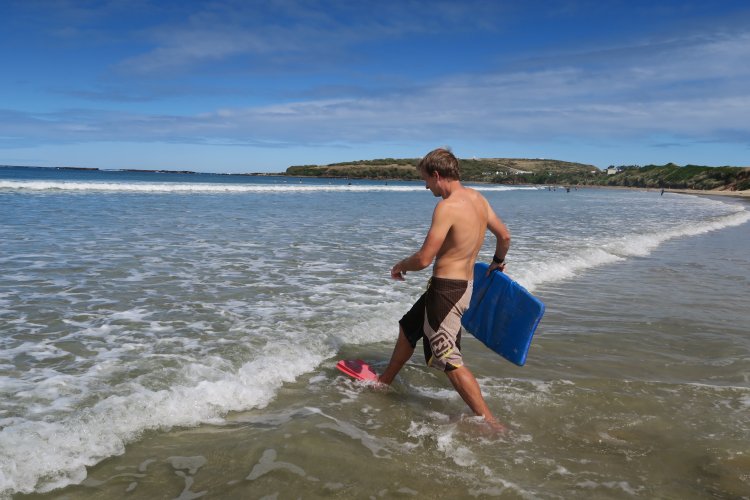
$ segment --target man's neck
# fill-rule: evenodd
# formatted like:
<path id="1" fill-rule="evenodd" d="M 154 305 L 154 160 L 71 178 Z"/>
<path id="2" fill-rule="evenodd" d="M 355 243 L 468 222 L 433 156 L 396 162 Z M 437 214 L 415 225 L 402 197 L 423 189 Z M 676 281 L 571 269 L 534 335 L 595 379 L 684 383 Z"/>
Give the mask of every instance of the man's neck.
<path id="1" fill-rule="evenodd" d="M 457 191 L 464 189 L 459 180 L 453 179 L 449 179 L 443 178 L 441 185 L 441 197 L 446 200 L 452 194 Z"/>

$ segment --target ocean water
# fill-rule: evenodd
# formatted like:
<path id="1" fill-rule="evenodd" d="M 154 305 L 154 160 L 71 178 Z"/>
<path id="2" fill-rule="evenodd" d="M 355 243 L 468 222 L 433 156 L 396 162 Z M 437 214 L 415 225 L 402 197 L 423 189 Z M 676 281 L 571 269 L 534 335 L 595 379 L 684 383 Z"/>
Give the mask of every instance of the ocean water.
<path id="1" fill-rule="evenodd" d="M 421 246 L 436 200 L 421 183 L 360 181 L 0 168 L 0 497 L 29 498 L 391 498 L 630 498 L 750 498 L 750 209 L 737 200 L 626 190 L 478 186 L 514 235 L 507 272 L 548 305 L 524 368 L 513 366 L 467 336 L 463 353 L 495 415 L 511 429 L 506 435 L 495 435 L 470 413 L 441 373 L 425 368 L 418 354 L 406 365 L 390 390 L 384 392 L 346 378 L 333 367 L 339 358 L 363 358 L 381 370 L 390 356 L 400 317 L 422 291 L 430 271 L 408 274 L 406 283 L 390 280 L 389 267 Z M 488 261 L 494 247 L 489 236 L 481 256 Z"/>

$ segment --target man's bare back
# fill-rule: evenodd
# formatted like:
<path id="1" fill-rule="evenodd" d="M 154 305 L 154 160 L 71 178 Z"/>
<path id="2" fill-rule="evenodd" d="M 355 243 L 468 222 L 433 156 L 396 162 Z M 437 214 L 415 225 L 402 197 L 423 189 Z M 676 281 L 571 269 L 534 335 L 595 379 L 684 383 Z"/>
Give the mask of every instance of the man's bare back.
<path id="1" fill-rule="evenodd" d="M 474 264 L 484 241 L 488 217 L 488 204 L 484 197 L 473 189 L 463 187 L 451 193 L 449 197 L 441 201 L 435 209 L 435 216 L 447 218 L 450 228 L 442 245 L 437 254 L 433 270 L 433 276 L 454 279 L 472 280 Z"/>

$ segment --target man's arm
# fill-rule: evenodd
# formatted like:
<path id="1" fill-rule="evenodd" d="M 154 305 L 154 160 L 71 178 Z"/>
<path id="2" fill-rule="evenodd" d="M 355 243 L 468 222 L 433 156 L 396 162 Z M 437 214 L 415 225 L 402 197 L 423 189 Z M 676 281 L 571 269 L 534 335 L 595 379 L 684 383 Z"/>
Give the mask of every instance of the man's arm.
<path id="1" fill-rule="evenodd" d="M 452 222 L 449 216 L 449 207 L 441 201 L 437 205 L 433 213 L 431 226 L 421 248 L 416 252 L 410 256 L 400 261 L 391 268 L 391 275 L 393 279 L 400 280 L 404 279 L 403 275 L 408 271 L 418 271 L 423 269 L 430 265 L 436 257 L 446 238 L 452 226 Z"/>
<path id="2" fill-rule="evenodd" d="M 494 256 L 500 259 L 501 263 L 492 262 L 489 267 L 488 272 L 497 269 L 504 272 L 505 266 L 504 259 L 509 249 L 511 240 L 511 236 L 507 227 L 495 213 L 489 204 L 487 202 L 488 218 L 488 228 L 490 231 L 497 239 L 495 252 Z"/>

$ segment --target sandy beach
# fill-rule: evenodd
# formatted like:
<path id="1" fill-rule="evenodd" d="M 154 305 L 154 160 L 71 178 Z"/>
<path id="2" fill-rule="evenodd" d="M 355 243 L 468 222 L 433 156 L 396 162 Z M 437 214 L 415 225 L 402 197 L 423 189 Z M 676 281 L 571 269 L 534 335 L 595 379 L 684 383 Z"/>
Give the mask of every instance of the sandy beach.
<path id="1" fill-rule="evenodd" d="M 668 193 L 685 194 L 703 196 L 714 196 L 750 199 L 750 190 L 737 191 L 721 190 L 706 190 L 684 189 L 665 189 L 664 194 Z M 662 189 L 656 188 L 628 187 L 620 186 L 603 186 L 588 185 L 584 186 L 576 186 L 580 189 L 592 188 L 597 189 L 606 189 L 621 190 L 638 191 L 660 193 Z"/>
<path id="2" fill-rule="evenodd" d="M 707 190 L 685 189 L 664 189 L 664 193 L 688 194 L 704 196 L 715 196 L 741 198 L 747 199 L 750 198 L 750 190 L 737 191 L 725 190 Z M 659 193 L 661 192 L 661 188 L 628 187 L 622 186 L 608 186 L 586 185 L 584 186 L 576 186 L 580 189 L 588 188 L 639 191 Z"/>
<path id="3" fill-rule="evenodd" d="M 746 199 L 750 199 L 750 190 L 738 191 L 705 190 L 696 190 L 684 189 L 680 190 L 674 189 L 669 190 L 665 190 L 665 194 L 666 192 L 673 193 L 686 194 L 701 195 L 720 196 L 742 198 Z"/>

